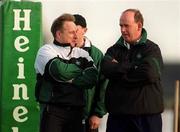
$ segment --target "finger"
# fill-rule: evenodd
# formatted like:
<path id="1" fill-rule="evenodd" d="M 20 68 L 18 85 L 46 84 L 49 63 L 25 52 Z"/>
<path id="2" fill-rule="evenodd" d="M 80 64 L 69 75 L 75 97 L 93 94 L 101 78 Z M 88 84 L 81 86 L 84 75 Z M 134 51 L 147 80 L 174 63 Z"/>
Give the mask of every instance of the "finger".
<path id="1" fill-rule="evenodd" d="M 92 129 L 94 129 L 95 125 L 93 122 L 90 127 Z"/>
<path id="2" fill-rule="evenodd" d="M 96 129 L 98 128 L 98 125 L 96 124 L 95 123 L 93 128 Z"/>
<path id="3" fill-rule="evenodd" d="M 98 125 L 96 124 L 92 124 L 90 128 L 93 129 L 97 129 L 98 127 Z"/>

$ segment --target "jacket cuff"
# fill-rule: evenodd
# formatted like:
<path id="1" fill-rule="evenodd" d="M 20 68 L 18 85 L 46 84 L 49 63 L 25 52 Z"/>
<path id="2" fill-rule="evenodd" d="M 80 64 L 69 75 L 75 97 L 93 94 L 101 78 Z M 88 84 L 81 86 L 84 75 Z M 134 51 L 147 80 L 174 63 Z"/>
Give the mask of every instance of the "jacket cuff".
<path id="1" fill-rule="evenodd" d="M 104 116 L 97 113 L 92 113 L 91 117 L 92 116 L 94 115 L 100 118 L 102 118 Z"/>

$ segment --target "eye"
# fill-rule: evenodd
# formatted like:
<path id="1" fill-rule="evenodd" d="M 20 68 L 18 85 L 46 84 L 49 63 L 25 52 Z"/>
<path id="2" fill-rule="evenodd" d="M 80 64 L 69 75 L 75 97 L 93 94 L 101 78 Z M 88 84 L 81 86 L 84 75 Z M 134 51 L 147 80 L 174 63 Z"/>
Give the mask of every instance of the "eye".
<path id="1" fill-rule="evenodd" d="M 128 27 L 130 26 L 126 24 L 126 25 L 123 26 Z"/>

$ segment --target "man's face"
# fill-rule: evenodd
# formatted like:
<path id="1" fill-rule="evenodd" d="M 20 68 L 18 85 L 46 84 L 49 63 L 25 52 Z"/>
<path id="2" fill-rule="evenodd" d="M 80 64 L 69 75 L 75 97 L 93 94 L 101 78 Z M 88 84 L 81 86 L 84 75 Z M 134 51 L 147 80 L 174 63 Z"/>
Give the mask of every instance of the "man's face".
<path id="1" fill-rule="evenodd" d="M 76 29 L 78 30 L 76 30 L 77 40 L 77 46 L 80 47 L 84 44 L 82 43 L 84 38 L 84 36 L 87 30 L 87 28 L 85 28 L 79 25 L 78 24 Z"/>
<path id="2" fill-rule="evenodd" d="M 141 29 L 142 25 L 140 23 L 136 23 L 134 20 L 134 12 L 129 12 L 131 11 L 123 13 L 120 19 L 120 24 L 122 36 L 126 42 L 131 43 L 133 43 L 137 41 L 140 37 L 141 33 Z"/>
<path id="3" fill-rule="evenodd" d="M 62 31 L 59 31 L 60 35 L 59 34 L 60 38 L 60 42 L 63 43 L 70 43 L 70 44 L 73 48 L 76 44 L 76 38 L 77 40 L 76 31 L 76 26 L 74 22 L 70 21 L 65 21 L 63 27 Z"/>

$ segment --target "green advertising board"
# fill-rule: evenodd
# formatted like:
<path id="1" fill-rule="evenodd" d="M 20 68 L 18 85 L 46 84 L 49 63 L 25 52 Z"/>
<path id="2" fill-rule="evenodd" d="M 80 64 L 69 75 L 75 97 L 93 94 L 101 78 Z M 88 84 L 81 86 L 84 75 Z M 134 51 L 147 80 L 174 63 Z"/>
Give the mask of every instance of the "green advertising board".
<path id="1" fill-rule="evenodd" d="M 34 62 L 36 55 L 37 51 L 42 43 L 42 35 L 41 27 L 42 23 L 41 4 L 40 2 L 33 2 L 27 1 L 21 2 L 13 1 L 9 1 L 11 0 L 3 2 L 0 7 L 0 132 L 38 132 L 39 122 L 39 113 L 38 106 L 35 100 L 34 94 L 35 78 Z"/>

